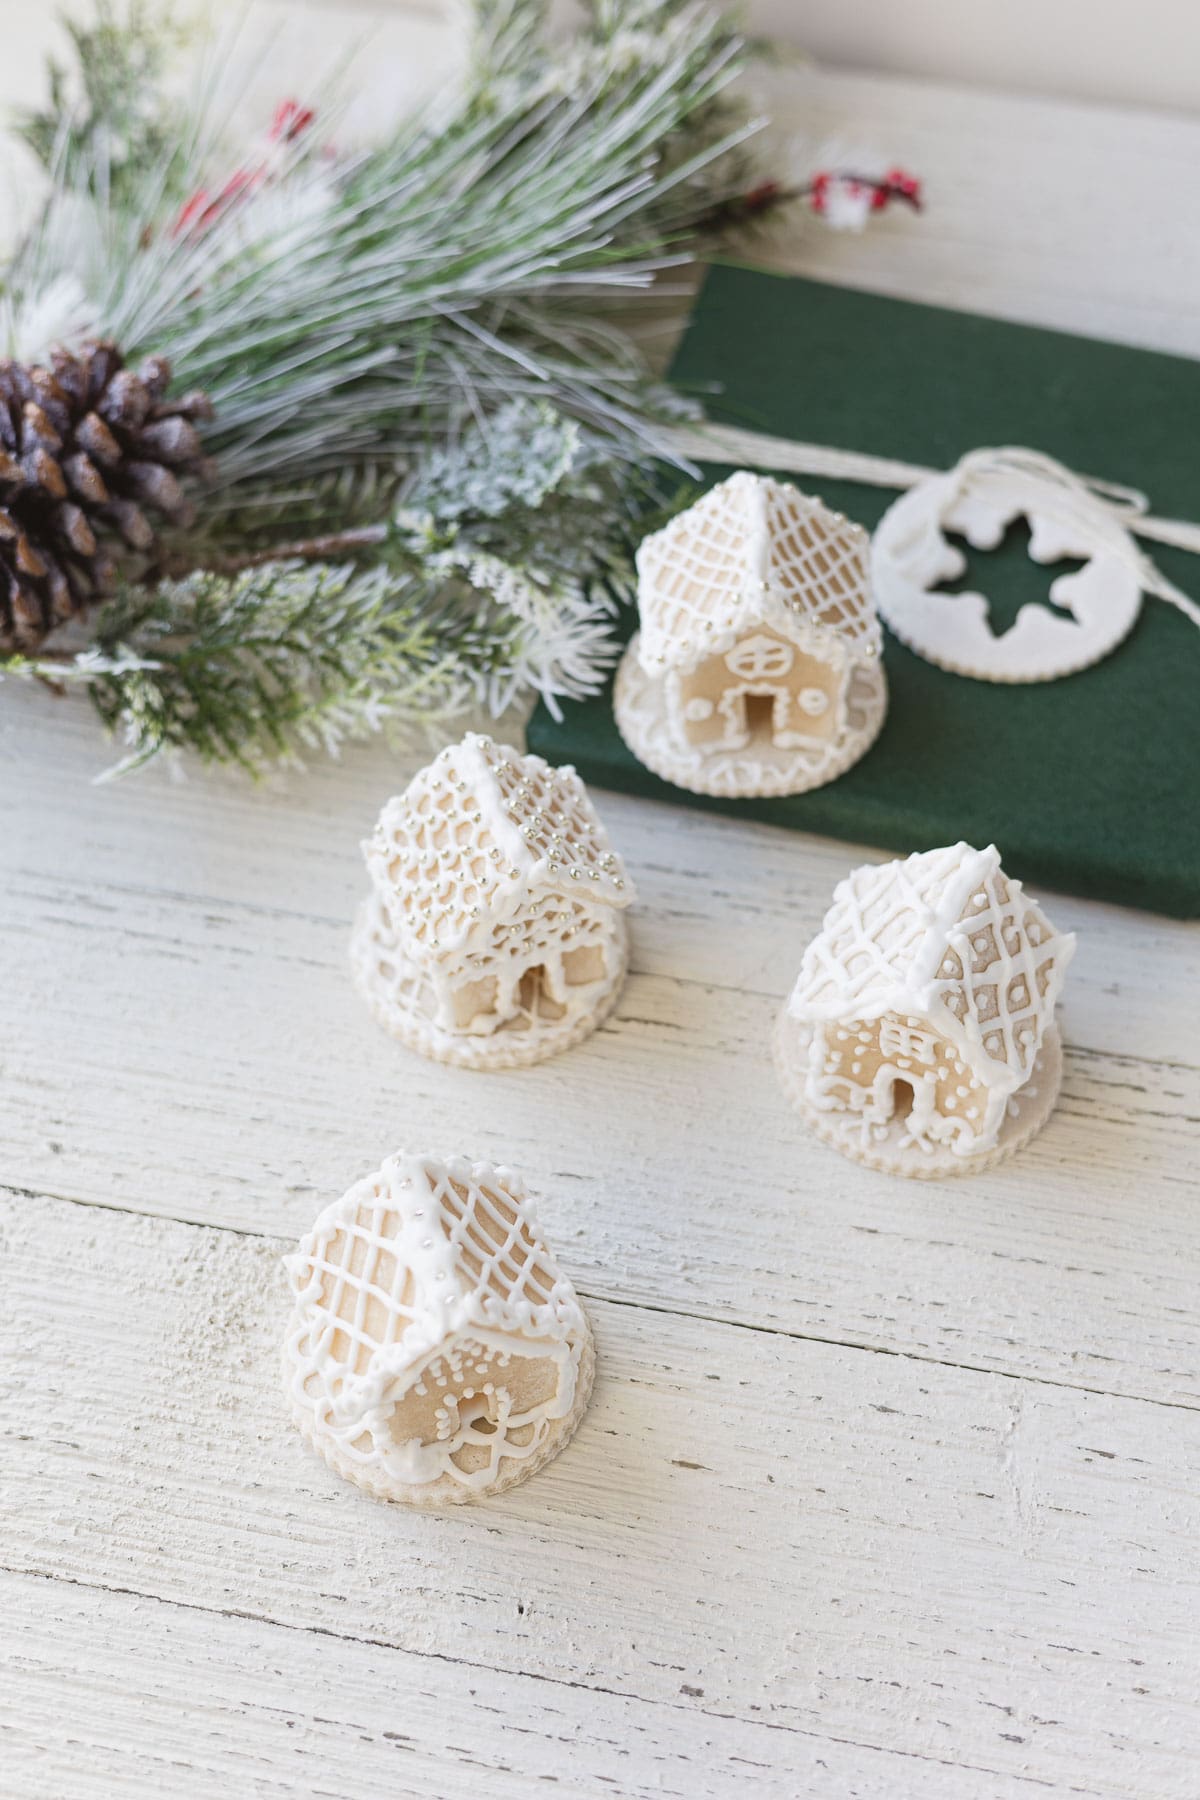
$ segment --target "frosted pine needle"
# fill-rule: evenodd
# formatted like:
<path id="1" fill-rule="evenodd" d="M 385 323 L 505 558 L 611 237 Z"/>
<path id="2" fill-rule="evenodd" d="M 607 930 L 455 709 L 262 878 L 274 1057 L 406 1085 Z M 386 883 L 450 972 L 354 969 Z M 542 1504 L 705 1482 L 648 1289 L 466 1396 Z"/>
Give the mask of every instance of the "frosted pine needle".
<path id="1" fill-rule="evenodd" d="M 52 190 L 43 215 L 2 280 L 0 326 L 24 358 L 88 329 L 113 337 L 128 359 L 167 356 L 182 387 L 207 390 L 217 411 L 204 439 L 218 470 L 194 528 L 168 546 L 167 567 L 198 572 L 140 589 L 135 580 L 97 621 L 97 653 L 137 665 L 91 668 L 90 689 L 103 718 L 125 736 L 132 765 L 172 747 L 254 768 L 399 722 L 444 717 L 481 697 L 497 709 L 531 688 L 550 699 L 594 690 L 612 656 L 612 608 L 629 590 L 633 511 L 651 495 L 678 399 L 652 381 L 619 319 L 661 271 L 689 257 L 696 229 L 744 179 L 739 149 L 752 128 L 725 96 L 741 50 L 722 16 L 705 5 L 594 0 L 588 30 L 563 44 L 550 40 L 540 0 L 477 0 L 474 49 L 461 91 L 374 147 L 330 155 L 325 120 L 285 108 L 264 138 L 235 150 L 224 140 L 221 79 L 209 81 L 195 115 L 177 128 L 160 81 L 166 58 L 145 13 L 135 6 L 122 28 L 102 6 L 95 37 L 77 34 L 81 57 L 143 72 L 133 116 L 122 80 L 87 80 L 82 108 L 58 84 L 51 113 L 26 128 L 51 168 Z M 295 561 L 296 540 L 335 538 L 367 513 L 377 527 L 354 564 Z M 267 566 L 236 566 L 277 549 Z"/>

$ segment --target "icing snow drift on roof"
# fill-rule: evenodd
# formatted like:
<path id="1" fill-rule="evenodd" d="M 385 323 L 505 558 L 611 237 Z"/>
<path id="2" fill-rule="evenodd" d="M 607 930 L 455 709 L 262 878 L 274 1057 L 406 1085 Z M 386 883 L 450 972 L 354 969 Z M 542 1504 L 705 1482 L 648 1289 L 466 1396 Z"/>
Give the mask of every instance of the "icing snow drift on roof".
<path id="1" fill-rule="evenodd" d="M 767 622 L 829 655 L 875 656 L 882 639 L 871 597 L 867 532 L 790 484 L 742 470 L 714 488 L 664 528 L 645 539 L 638 550 L 640 637 L 639 659 L 649 674 L 674 669 L 688 673 L 707 657 L 724 654 L 750 625 Z"/>
<path id="2" fill-rule="evenodd" d="M 925 1017 L 953 1043 L 989 1088 L 1014 1090 L 1026 1080 L 1054 1011 L 1075 946 L 1074 935 L 1058 933 L 1017 881 L 1004 876 L 995 846 L 979 851 L 963 843 L 879 865 L 859 868 L 838 886 L 820 932 L 807 949 L 788 1007 L 794 1017 L 807 1021 L 871 1020 L 889 1012 Z"/>

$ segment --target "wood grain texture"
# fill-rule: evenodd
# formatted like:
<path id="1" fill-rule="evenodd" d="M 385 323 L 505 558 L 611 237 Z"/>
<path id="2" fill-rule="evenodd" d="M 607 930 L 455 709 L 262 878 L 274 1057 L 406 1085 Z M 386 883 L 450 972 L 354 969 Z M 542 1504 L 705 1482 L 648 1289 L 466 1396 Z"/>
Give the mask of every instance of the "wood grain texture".
<path id="1" fill-rule="evenodd" d="M 275 1241 L 46 1200 L 8 1202 L 3 1215 L 4 1262 L 19 1308 L 5 1324 L 6 1395 L 0 1415 L 15 1503 L 0 1516 L 0 1563 L 7 1568 L 515 1673 L 533 1665 L 548 1682 L 617 1695 L 939 1761 L 949 1731 L 966 1767 L 1072 1785 L 1085 1766 L 1095 1794 L 1185 1793 L 1195 1770 L 1177 1748 L 1195 1731 L 1200 1657 L 1194 1626 L 1200 1590 L 1190 1551 L 1200 1530 L 1200 1418 L 1168 1408 L 1075 1393 L 921 1363 L 594 1302 L 600 1372 L 594 1401 L 573 1445 L 536 1481 L 483 1507 L 429 1519 L 371 1502 L 331 1475 L 290 1429 L 279 1394 L 278 1344 L 286 1306 Z"/>
<path id="2" fill-rule="evenodd" d="M 410 1655 L 376 1644 L 264 1624 L 231 1611 L 216 1614 L 121 1593 L 0 1575 L 0 1603 L 11 1626 L 12 1670 L 0 1695 L 0 1742 L 7 1792 L 26 1800 L 99 1800 L 168 1794 L 189 1800 L 251 1796 L 256 1800 L 365 1800 L 437 1800 L 452 1793 L 497 1800 L 525 1800 L 532 1793 L 582 1800 L 719 1800 L 731 1794 L 765 1800 L 822 1800 L 833 1792 L 864 1800 L 894 1800 L 909 1781 L 925 1800 L 1033 1800 L 1054 1790 L 1040 1779 L 969 1768 L 939 1756 L 906 1756 L 705 1712 L 691 1695 L 665 1704 L 483 1669 L 459 1659 Z M 64 1664 L 70 1678 L 70 1714 L 63 1707 Z"/>
<path id="3" fill-rule="evenodd" d="M 1200 356 L 1200 194 L 1182 191 L 1177 172 L 1200 154 L 1200 119 L 948 87 L 935 82 L 803 70 L 779 64 L 758 74 L 766 112 L 775 118 L 774 155 L 805 169 L 860 145 L 921 175 L 928 207 L 917 222 L 908 214 L 888 214 L 861 237 L 786 222 L 769 249 L 773 265 L 837 283 L 1192 356 Z M 1087 471 L 1136 483 L 1136 471 Z"/>
<path id="4" fill-rule="evenodd" d="M 1066 1002 L 1067 1080 L 1054 1122 L 1016 1163 L 948 1190 L 876 1177 L 814 1144 L 781 1102 L 766 1051 L 773 1013 L 854 849 L 609 795 L 599 802 L 640 887 L 631 982 L 606 1030 L 561 1061 L 503 1077 L 464 1077 L 420 1062 L 375 1030 L 346 978 L 346 933 L 365 881 L 356 843 L 414 764 L 373 748 L 266 795 L 220 780 L 89 785 L 109 759 L 85 704 L 0 689 L 0 883 L 6 954 L 0 993 L 0 1429 L 1 1791 L 4 1800 L 244 1795 L 519 1800 L 541 1793 L 718 1800 L 1011 1800 L 1031 1793 L 1192 1800 L 1200 1787 L 1197 1537 L 1200 1524 L 1200 935 L 1195 928 L 1049 895 L 1051 916 L 1081 935 Z M 549 1236 L 586 1297 L 602 1355 L 595 1402 L 573 1446 L 534 1482 L 485 1508 L 427 1520 L 365 1501 L 303 1450 L 278 1401 L 279 1255 L 327 1200 L 403 1140 L 512 1160 L 540 1192 Z M 780 131 L 872 142 L 925 175 L 932 205 L 920 223 L 889 215 L 862 241 L 813 232 L 773 248 L 774 260 L 835 280 L 1197 353 L 1197 232 L 1187 230 L 1200 125 L 863 78 L 805 78 L 791 70 L 775 90 Z M 444 21 L 428 13 L 403 67 L 379 54 L 371 74 L 381 100 L 444 53 Z M 20 13 L 3 89 L 42 23 Z"/>
<path id="5" fill-rule="evenodd" d="M 90 756 L 89 720 L 70 718 L 71 734 L 28 704 L 23 779 L 0 808 L 11 864 L 7 915 L 21 952 L 8 978 L 9 1002 L 25 1021 L 20 1056 L 9 1064 L 0 1142 L 8 1185 L 296 1238 L 318 1207 L 397 1145 L 486 1151 L 517 1164 L 547 1200 L 556 1237 L 586 1292 L 770 1329 L 1195 1406 L 1200 1404 L 1200 1301 L 1189 1275 L 1200 1247 L 1194 1148 L 1200 1098 L 1195 1020 L 1181 996 L 1197 991 L 1198 935 L 1186 926 L 1058 897 L 1051 916 L 1081 932 L 1066 1008 L 1068 1076 L 1055 1120 L 1016 1162 L 949 1189 L 878 1179 L 815 1142 L 783 1102 L 768 1056 L 771 1021 L 852 850 L 606 795 L 601 808 L 639 883 L 631 978 L 611 1022 L 572 1055 L 510 1076 L 465 1076 L 415 1058 L 376 1029 L 346 978 L 348 925 L 366 880 L 355 845 L 406 766 L 369 751 L 301 786 L 285 805 L 243 789 L 149 782 L 97 790 L 62 780 L 62 756 Z M 63 870 L 63 830 L 78 848 L 76 870 Z"/>

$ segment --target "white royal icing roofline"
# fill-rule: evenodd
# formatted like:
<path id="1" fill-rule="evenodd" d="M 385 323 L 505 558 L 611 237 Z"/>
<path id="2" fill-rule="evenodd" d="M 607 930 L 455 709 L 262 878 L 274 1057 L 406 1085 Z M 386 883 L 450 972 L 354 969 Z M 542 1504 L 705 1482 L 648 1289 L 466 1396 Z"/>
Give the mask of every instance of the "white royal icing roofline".
<path id="1" fill-rule="evenodd" d="M 402 1227 L 390 1242 L 395 1256 L 412 1271 L 416 1292 L 413 1322 L 396 1342 L 375 1349 L 365 1372 L 348 1376 L 333 1412 L 343 1424 L 382 1402 L 385 1390 L 416 1369 L 448 1339 L 482 1329 L 507 1340 L 584 1328 L 582 1310 L 547 1249 L 539 1259 L 555 1280 L 549 1303 L 538 1307 L 524 1297 L 502 1301 L 495 1295 L 453 1285 L 458 1269 L 453 1243 L 431 1220 L 433 1187 L 442 1171 L 462 1185 L 500 1189 L 527 1222 L 536 1224 L 536 1210 L 519 1176 L 510 1169 L 460 1157 L 442 1158 L 399 1151 L 323 1211 L 286 1264 L 299 1303 L 319 1300 L 322 1274 L 314 1262 L 319 1243 L 350 1223 L 364 1206 L 397 1213 Z M 330 1371 L 338 1365 L 327 1346 L 342 1328 L 332 1315 L 320 1335 L 319 1361 Z M 298 1279 L 307 1268 L 309 1280 Z"/>
<path id="2" fill-rule="evenodd" d="M 1028 1069 L 993 1058 L 984 1045 L 984 1034 L 994 1028 L 990 1020 L 981 1025 L 970 1008 L 962 1019 L 943 1002 L 947 993 L 963 986 L 970 1000 L 971 918 L 963 916 L 969 898 L 1000 871 L 1000 855 L 994 844 L 979 852 L 962 842 L 942 850 L 920 854 L 947 861 L 947 876 L 935 902 L 916 901 L 925 917 L 922 931 L 897 965 L 879 959 L 860 988 L 849 978 L 826 1001 L 806 997 L 806 986 L 836 978 L 836 962 L 824 948 L 824 939 L 836 929 L 845 910 L 858 903 L 856 881 L 895 864 L 874 865 L 867 871 L 858 870 L 838 884 L 820 932 L 810 945 L 786 1007 L 792 1018 L 811 1024 L 838 1023 L 856 1019 L 874 1021 L 889 1013 L 923 1017 L 955 1046 L 979 1081 L 994 1094 L 1010 1095 L 1029 1079 Z M 1038 949 L 1053 947 L 1054 961 L 1045 994 L 1031 993 L 1034 1039 L 1031 1059 L 1036 1055 L 1059 1000 L 1076 943 L 1075 936 L 1057 932 L 1015 878 L 1005 876 L 1015 915 L 1020 902 L 1045 925 L 1048 935 Z M 988 971 L 988 983 L 1004 993 L 1021 965 L 997 938 L 1000 956 Z M 948 949 L 956 954 L 964 969 L 964 980 L 938 975 Z"/>
<path id="3" fill-rule="evenodd" d="M 431 969 L 449 956 L 467 951 L 476 939 L 487 943 L 496 925 L 508 922 L 541 896 L 582 897 L 620 912 L 636 899 L 636 891 L 619 853 L 615 850 L 573 765 L 552 766 L 534 754 L 523 754 L 482 734 L 467 733 L 459 744 L 447 746 L 432 763 L 416 774 L 401 795 L 393 796 L 383 807 L 372 836 L 361 844 L 369 872 L 406 959 L 419 968 Z M 448 765 L 457 765 L 507 865 L 478 909 L 478 917 L 465 917 L 456 930 L 441 933 L 435 945 L 414 930 L 403 908 L 395 906 L 396 890 L 388 871 L 399 841 L 408 831 L 408 821 L 419 814 L 435 773 Z M 577 866 L 569 845 L 558 862 L 549 854 L 534 852 L 504 802 L 488 750 L 521 769 L 544 775 L 567 790 L 587 817 L 583 842 L 612 860 L 604 879 L 583 881 L 572 872 Z"/>
<path id="4" fill-rule="evenodd" d="M 708 658 L 725 654 L 749 626 L 760 623 L 782 632 L 799 647 L 835 664 L 877 654 L 882 643 L 877 620 L 861 648 L 853 647 L 837 629 L 809 616 L 795 598 L 770 580 L 771 552 L 768 505 L 771 494 L 792 486 L 742 469 L 703 495 L 690 511 L 705 507 L 716 496 L 733 496 L 743 513 L 749 536 L 742 585 L 731 591 L 728 606 L 718 618 L 698 617 L 689 637 L 658 622 L 654 616 L 656 594 L 654 563 L 668 556 L 683 513 L 643 540 L 637 551 L 640 624 L 638 655 L 642 667 L 651 676 L 671 671 L 683 676 L 692 673 Z M 801 503 L 800 516 L 808 520 L 820 512 L 834 522 L 841 519 L 818 498 L 792 489 Z M 845 533 L 868 537 L 863 529 L 844 520 Z"/>
<path id="5" fill-rule="evenodd" d="M 316 1419 L 348 1462 L 377 1467 L 398 1481 L 419 1485 L 447 1475 L 463 1487 L 486 1487 L 495 1476 L 491 1467 L 468 1474 L 449 1461 L 459 1440 L 396 1443 L 389 1426 L 394 1406 L 409 1392 L 432 1356 L 451 1356 L 460 1343 L 514 1357 L 531 1356 L 558 1364 L 554 1395 L 504 1422 L 508 1428 L 534 1427 L 527 1445 L 511 1444 L 502 1426 L 495 1437 L 505 1456 L 519 1460 L 538 1451 L 546 1425 L 568 1416 L 575 1402 L 580 1358 L 590 1334 L 581 1306 L 537 1227 L 536 1209 L 519 1176 L 510 1169 L 460 1157 L 443 1158 L 400 1151 L 324 1209 L 285 1264 L 296 1299 L 289 1334 L 297 1402 Z M 413 1281 L 412 1320 L 396 1341 L 376 1346 L 364 1371 L 351 1373 L 357 1340 L 344 1317 L 324 1307 L 322 1284 L 331 1267 L 324 1261 L 324 1247 L 371 1212 L 396 1214 L 400 1227 L 386 1239 L 388 1250 Z M 440 1218 L 437 1189 L 449 1184 L 501 1193 L 536 1242 L 536 1261 L 551 1286 L 547 1302 L 537 1305 L 523 1295 L 503 1299 L 488 1290 L 486 1272 L 473 1278 Z M 338 1337 L 351 1343 L 349 1358 L 333 1353 Z M 316 1375 L 320 1393 L 308 1395 L 307 1383 Z M 360 1286 L 356 1317 L 361 1319 L 363 1299 Z M 384 1303 L 391 1299 L 380 1289 L 373 1290 Z M 357 1447 L 365 1435 L 370 1449 Z"/>

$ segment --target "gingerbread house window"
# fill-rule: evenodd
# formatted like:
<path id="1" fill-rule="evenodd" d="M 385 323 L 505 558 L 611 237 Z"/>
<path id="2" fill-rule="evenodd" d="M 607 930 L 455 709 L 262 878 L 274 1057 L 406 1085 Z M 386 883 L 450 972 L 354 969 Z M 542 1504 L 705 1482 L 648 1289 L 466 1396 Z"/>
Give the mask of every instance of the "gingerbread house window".
<path id="1" fill-rule="evenodd" d="M 877 655 L 881 637 L 869 590 L 867 535 L 858 527 L 791 485 L 743 471 L 721 484 L 643 544 L 639 552 L 640 660 L 647 673 L 666 675 L 670 723 L 679 747 L 718 753 L 760 742 L 779 750 L 824 743 L 843 727 L 852 664 Z"/>
<path id="2" fill-rule="evenodd" d="M 935 1055 L 937 1042 L 936 1036 L 931 1030 L 924 1030 L 890 1016 L 880 1021 L 879 1048 L 884 1056 L 895 1058 L 905 1058 L 923 1065 L 932 1065 L 936 1059 Z"/>

